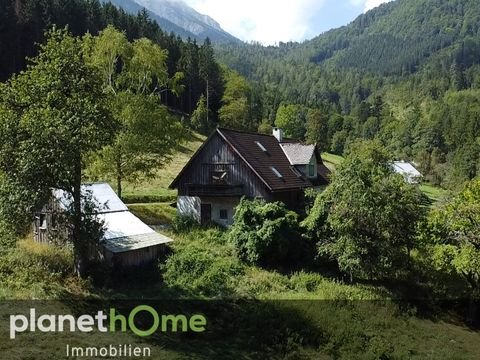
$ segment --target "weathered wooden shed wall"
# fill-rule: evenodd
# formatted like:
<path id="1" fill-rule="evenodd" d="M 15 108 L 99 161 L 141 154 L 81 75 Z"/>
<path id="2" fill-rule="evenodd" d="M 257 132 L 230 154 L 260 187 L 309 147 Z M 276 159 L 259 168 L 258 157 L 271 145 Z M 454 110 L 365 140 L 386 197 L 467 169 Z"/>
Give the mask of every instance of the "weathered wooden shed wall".
<path id="1" fill-rule="evenodd" d="M 42 210 L 36 213 L 33 223 L 33 228 L 34 240 L 41 243 L 60 245 L 62 245 L 70 239 L 71 232 L 64 215 L 64 211 L 57 200 L 53 196 Z"/>
<path id="2" fill-rule="evenodd" d="M 114 267 L 118 268 L 135 267 L 142 266 L 150 264 L 156 260 L 165 253 L 167 245 L 163 244 L 136 250 L 133 250 L 116 254 L 104 249 L 104 256 L 108 263 L 112 264 Z"/>

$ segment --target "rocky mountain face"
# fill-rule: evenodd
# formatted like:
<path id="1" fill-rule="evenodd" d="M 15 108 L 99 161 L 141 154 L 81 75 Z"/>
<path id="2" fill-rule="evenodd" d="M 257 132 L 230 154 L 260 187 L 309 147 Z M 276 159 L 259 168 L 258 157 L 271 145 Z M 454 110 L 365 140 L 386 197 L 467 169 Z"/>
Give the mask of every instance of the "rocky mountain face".
<path id="1" fill-rule="evenodd" d="M 173 32 L 184 38 L 189 37 L 198 41 L 203 41 L 208 37 L 212 42 L 219 43 L 241 42 L 239 40 L 222 29 L 219 23 L 207 15 L 201 14 L 182 1 L 178 0 L 106 0 L 130 13 L 137 13 L 143 9 L 146 9 L 150 17 L 158 22 L 163 30 L 169 32 Z"/>

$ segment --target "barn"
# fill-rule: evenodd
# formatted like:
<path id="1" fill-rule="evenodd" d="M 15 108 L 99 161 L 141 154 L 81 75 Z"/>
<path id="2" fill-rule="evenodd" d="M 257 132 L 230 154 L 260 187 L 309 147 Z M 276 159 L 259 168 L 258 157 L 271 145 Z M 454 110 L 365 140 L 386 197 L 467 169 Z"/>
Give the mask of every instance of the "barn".
<path id="1" fill-rule="evenodd" d="M 105 234 L 98 244 L 91 244 L 91 255 L 98 257 L 114 267 L 126 267 L 141 266 L 155 261 L 165 250 L 166 244 L 173 241 L 169 238 L 156 232 L 130 212 L 128 208 L 121 200 L 107 183 L 82 184 L 82 193 L 92 198 L 99 206 L 96 212 L 98 220 L 104 223 Z M 35 217 L 34 224 L 34 240 L 38 242 L 59 245 L 69 244 L 71 233 L 69 224 L 64 221 L 64 215 L 71 203 L 69 196 L 63 190 L 53 190 L 51 199 Z"/>

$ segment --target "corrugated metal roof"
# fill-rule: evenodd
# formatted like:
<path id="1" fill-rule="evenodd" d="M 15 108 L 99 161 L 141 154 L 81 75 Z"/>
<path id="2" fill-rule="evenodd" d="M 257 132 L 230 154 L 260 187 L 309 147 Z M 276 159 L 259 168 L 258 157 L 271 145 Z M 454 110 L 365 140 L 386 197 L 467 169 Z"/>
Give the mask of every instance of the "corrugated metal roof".
<path id="1" fill-rule="evenodd" d="M 104 238 L 101 242 L 107 249 L 113 252 L 122 252 L 139 249 L 161 244 L 172 242 L 172 239 L 157 233 L 134 215 L 128 211 L 122 212 L 107 213 L 99 215 L 99 219 L 105 222 L 106 231 L 105 232 Z"/>
<path id="2" fill-rule="evenodd" d="M 124 211 L 128 211 L 128 208 L 121 200 L 113 190 L 109 184 L 105 183 L 96 183 L 92 184 L 83 184 L 81 188 L 84 196 L 88 194 L 97 201 L 100 206 L 99 213 L 104 213 Z M 70 207 L 72 200 L 70 196 L 65 191 L 56 189 L 53 192 L 54 197 L 59 201 L 62 207 L 66 210 Z"/>
<path id="3" fill-rule="evenodd" d="M 423 175 L 410 163 L 402 161 L 398 161 L 393 163 L 395 171 L 402 174 L 407 174 L 411 176 L 420 177 Z"/>
<path id="4" fill-rule="evenodd" d="M 315 145 L 307 145 L 299 143 L 281 143 L 280 145 L 285 154 L 290 162 L 291 165 L 305 165 L 309 164 L 314 154 L 315 149 Z"/>
<path id="5" fill-rule="evenodd" d="M 106 230 L 104 237 L 106 239 L 111 239 L 129 236 L 151 233 L 156 232 L 127 210 L 126 212 L 105 213 L 98 216 L 100 220 L 104 221 Z"/>
<path id="6" fill-rule="evenodd" d="M 98 219 L 105 223 L 105 233 L 103 238 L 100 243 L 113 253 L 120 253 L 172 242 L 173 240 L 156 232 L 129 211 L 128 207 L 121 200 L 107 183 L 82 184 L 82 193 L 85 195 L 89 194 L 99 203 L 100 207 L 98 215 Z M 53 190 L 54 196 L 60 203 L 65 211 L 70 207 L 72 201 L 65 191 L 61 190 Z"/>
<path id="7" fill-rule="evenodd" d="M 106 240 L 102 241 L 102 243 L 105 247 L 105 248 L 114 253 L 119 253 L 142 249 L 147 248 L 153 246 L 165 244 L 172 242 L 173 240 L 165 236 L 155 232 L 153 233 L 145 234 L 129 236 L 125 237 Z"/>
<path id="8" fill-rule="evenodd" d="M 396 173 L 400 174 L 405 177 L 406 180 L 411 183 L 418 181 L 423 176 L 411 163 L 403 161 L 397 161 L 393 163 L 393 168 Z"/>

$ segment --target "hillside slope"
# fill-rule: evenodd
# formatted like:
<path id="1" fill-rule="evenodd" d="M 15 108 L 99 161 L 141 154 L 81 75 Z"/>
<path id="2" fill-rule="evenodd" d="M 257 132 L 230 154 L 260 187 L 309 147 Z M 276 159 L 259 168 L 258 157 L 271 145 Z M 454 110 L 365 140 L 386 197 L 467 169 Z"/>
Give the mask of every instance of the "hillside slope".
<path id="1" fill-rule="evenodd" d="M 132 14 L 136 14 L 144 9 L 146 9 L 149 16 L 158 23 L 163 30 L 169 32 L 173 32 L 185 39 L 189 37 L 202 42 L 208 37 L 212 41 L 218 43 L 241 42 L 239 40 L 222 29 L 216 21 L 208 16 L 201 14 L 181 1 L 159 0 L 103 0 L 103 2 L 110 2 L 119 7 Z"/>
<path id="2" fill-rule="evenodd" d="M 323 134 L 314 140 L 323 143 L 327 150 L 341 155 L 347 145 L 358 139 L 377 139 L 390 149 L 397 158 L 415 161 L 432 182 L 455 188 L 464 181 L 480 174 L 480 132 L 477 114 L 480 84 L 480 7 L 477 0 L 398 0 L 383 5 L 362 15 L 346 26 L 329 31 L 303 43 L 281 43 L 279 47 L 264 47 L 258 44 L 225 45 L 217 46 L 217 58 L 226 65 L 238 71 L 253 82 L 262 99 L 263 121 L 273 125 L 280 103 L 297 104 L 300 132 L 307 133 L 308 128 L 305 114 L 311 109 L 319 109 L 326 117 Z"/>

